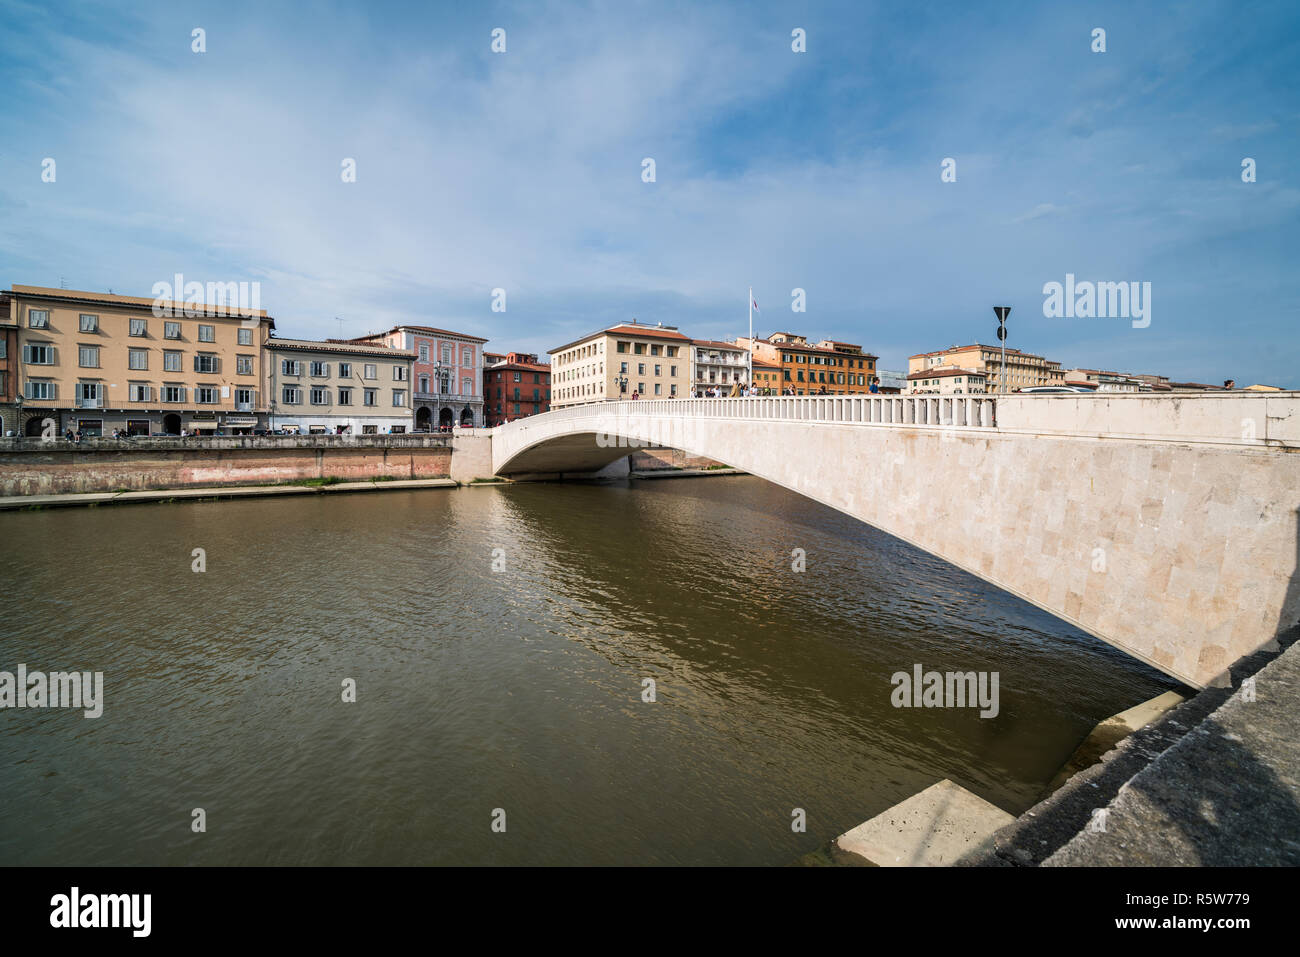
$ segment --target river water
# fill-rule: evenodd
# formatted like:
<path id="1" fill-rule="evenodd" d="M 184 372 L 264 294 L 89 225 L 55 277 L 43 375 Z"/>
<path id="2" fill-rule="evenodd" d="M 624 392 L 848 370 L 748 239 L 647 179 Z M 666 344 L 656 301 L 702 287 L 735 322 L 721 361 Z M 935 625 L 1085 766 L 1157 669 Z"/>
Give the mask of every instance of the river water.
<path id="1" fill-rule="evenodd" d="M 1029 807 L 1095 722 L 1173 686 L 1170 680 L 1029 605 L 869 527 L 754 477 L 720 477 L 607 484 L 542 484 L 0 513 L 0 669 L 103 671 L 103 717 L 62 709 L 0 709 L 0 864 L 785 864 L 945 776 L 1014 813 Z M 999 714 L 983 719 L 975 708 L 893 708 L 891 674 L 925 670 L 999 672 Z M 806 570 L 792 571 L 792 550 L 806 552 Z M 345 679 L 356 682 L 356 702 L 342 701 Z M 806 832 L 792 830 L 794 808 L 806 814 Z M 655 680 L 655 701 L 642 700 L 645 678 Z M 195 572 L 193 550 L 203 548 L 206 570 Z M 200 807 L 207 830 L 191 828 Z"/>

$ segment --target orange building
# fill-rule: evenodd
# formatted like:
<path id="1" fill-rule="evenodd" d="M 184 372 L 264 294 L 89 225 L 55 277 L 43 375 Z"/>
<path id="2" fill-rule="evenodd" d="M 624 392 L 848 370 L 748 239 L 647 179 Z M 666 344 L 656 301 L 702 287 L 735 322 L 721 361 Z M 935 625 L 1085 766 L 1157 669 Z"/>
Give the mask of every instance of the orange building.
<path id="1" fill-rule="evenodd" d="M 753 352 L 756 367 L 759 361 L 778 366 L 781 373 L 779 391 L 803 395 L 825 394 L 834 395 L 866 394 L 876 373 L 877 356 L 864 352 L 859 345 L 823 339 L 816 344 L 809 343 L 805 337 L 786 332 L 776 332 L 763 339 L 738 338 L 736 343 Z"/>

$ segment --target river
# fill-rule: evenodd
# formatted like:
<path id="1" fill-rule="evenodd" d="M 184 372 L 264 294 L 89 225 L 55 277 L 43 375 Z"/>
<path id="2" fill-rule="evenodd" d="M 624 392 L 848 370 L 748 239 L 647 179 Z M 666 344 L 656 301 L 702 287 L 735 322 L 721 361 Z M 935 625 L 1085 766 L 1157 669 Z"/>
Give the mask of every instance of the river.
<path id="1" fill-rule="evenodd" d="M 1014 813 L 1029 807 L 1095 722 L 1175 685 L 1165 677 L 1024 602 L 828 508 L 750 476 L 595 484 L 537 484 L 0 513 L 0 669 L 102 671 L 103 716 L 92 720 L 71 709 L 0 709 L 0 753 L 5 805 L 0 824 L 0 864 L 785 864 L 945 776 Z M 894 708 L 891 674 L 924 669 L 999 673 L 999 714 L 987 719 L 971 708 Z M 806 814 L 806 832 L 791 830 L 794 808 Z M 806 570 L 792 571 L 792 550 L 806 553 Z M 654 679 L 656 701 L 643 701 L 644 679 Z M 357 701 L 341 700 L 350 678 Z M 200 807 L 207 830 L 191 827 Z"/>

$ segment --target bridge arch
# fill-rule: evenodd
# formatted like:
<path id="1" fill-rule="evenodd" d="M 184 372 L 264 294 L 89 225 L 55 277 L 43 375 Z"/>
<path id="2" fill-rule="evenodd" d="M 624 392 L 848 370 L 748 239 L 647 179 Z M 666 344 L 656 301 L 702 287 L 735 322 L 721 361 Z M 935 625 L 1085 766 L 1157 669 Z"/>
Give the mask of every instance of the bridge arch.
<path id="1" fill-rule="evenodd" d="M 866 396 L 651 400 L 597 403 L 524 418 L 492 430 L 494 472 L 517 478 L 589 474 L 635 449 L 619 443 L 621 438 L 680 450 L 723 461 L 872 525 L 1024 599 L 1192 686 L 1223 683 L 1227 668 L 1300 620 L 1300 573 L 1296 568 L 1300 502 L 1300 395 L 1234 393 L 1213 395 Z"/>

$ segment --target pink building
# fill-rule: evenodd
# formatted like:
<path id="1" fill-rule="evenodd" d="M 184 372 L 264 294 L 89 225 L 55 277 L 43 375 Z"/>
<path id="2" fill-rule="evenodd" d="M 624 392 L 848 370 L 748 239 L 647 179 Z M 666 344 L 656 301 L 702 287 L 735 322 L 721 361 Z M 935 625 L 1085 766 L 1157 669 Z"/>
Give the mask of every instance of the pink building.
<path id="1" fill-rule="evenodd" d="M 380 345 L 417 352 L 412 372 L 414 429 L 418 431 L 443 427 L 484 425 L 484 403 L 482 394 L 483 346 L 488 340 L 475 336 L 425 326 L 401 325 L 387 331 L 348 341 Z"/>

